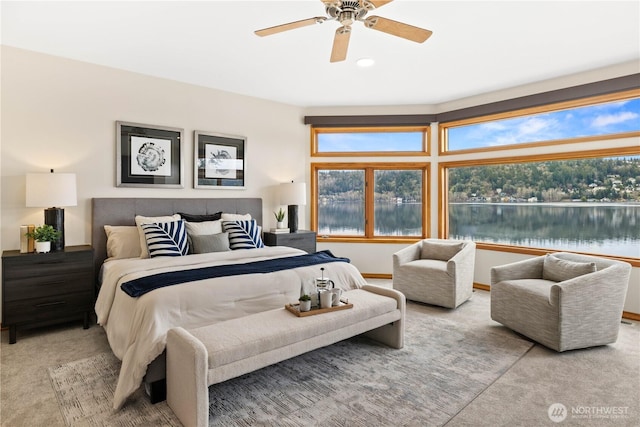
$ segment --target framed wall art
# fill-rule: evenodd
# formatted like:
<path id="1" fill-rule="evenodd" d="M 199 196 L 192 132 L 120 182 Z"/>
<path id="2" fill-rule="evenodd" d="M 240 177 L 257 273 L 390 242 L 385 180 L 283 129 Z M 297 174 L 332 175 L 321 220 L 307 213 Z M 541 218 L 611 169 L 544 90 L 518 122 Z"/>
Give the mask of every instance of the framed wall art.
<path id="1" fill-rule="evenodd" d="M 245 189 L 246 160 L 246 137 L 198 131 L 194 131 L 194 188 L 215 189 Z"/>
<path id="2" fill-rule="evenodd" d="M 183 188 L 183 170 L 182 149 L 183 129 L 170 127 L 148 125 L 117 121 L 116 126 L 117 144 L 116 173 L 117 187 L 124 187 Z"/>

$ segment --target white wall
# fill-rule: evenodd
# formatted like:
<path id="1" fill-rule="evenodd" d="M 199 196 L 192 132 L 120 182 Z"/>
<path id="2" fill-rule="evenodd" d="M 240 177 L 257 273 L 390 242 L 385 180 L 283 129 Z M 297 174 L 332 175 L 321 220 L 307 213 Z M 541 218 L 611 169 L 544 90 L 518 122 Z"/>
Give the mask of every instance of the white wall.
<path id="1" fill-rule="evenodd" d="M 60 58 L 2 46 L 2 116 L 1 145 L 2 189 L 1 244 L 3 249 L 19 248 L 19 225 L 27 223 L 39 224 L 43 223 L 43 208 L 25 208 L 25 174 L 31 172 L 47 172 L 52 167 L 58 172 L 73 172 L 77 174 L 78 206 L 65 208 L 66 228 L 66 244 L 71 245 L 90 243 L 90 199 L 96 197 L 262 197 L 264 202 L 263 216 L 266 227 L 276 227 L 272 211 L 279 207 L 275 189 L 280 183 L 292 180 L 305 181 L 308 170 L 300 160 L 309 157 L 308 133 L 299 108 L 263 100 Z M 116 188 L 116 183 L 116 120 L 184 128 L 184 189 Z M 223 190 L 193 189 L 193 130 L 247 136 L 246 169 L 247 177 L 246 190 Z"/>
<path id="2" fill-rule="evenodd" d="M 637 72 L 638 63 L 628 64 L 496 93 L 483 95 L 438 106 L 363 107 L 303 109 L 258 99 L 3 46 L 1 52 L 1 62 L 0 198 L 0 247 L 4 250 L 19 248 L 19 224 L 43 223 L 43 208 L 25 208 L 25 173 L 46 172 L 52 167 L 59 172 L 75 172 L 78 178 L 78 206 L 66 208 L 66 244 L 71 245 L 90 243 L 90 198 L 96 197 L 263 197 L 265 228 L 276 226 L 271 212 L 279 207 L 275 188 L 279 183 L 292 180 L 309 182 L 309 131 L 302 121 L 303 115 L 374 114 L 428 114 L 630 74 Z M 115 120 L 184 128 L 185 189 L 115 188 Z M 247 184 L 245 190 L 193 190 L 193 133 L 194 129 L 247 136 Z M 364 274 L 391 274 L 391 254 L 404 246 L 396 244 L 322 244 L 319 249 L 327 248 L 342 256 L 347 256 Z M 488 284 L 489 267 L 527 256 L 488 251 L 478 251 L 475 282 Z M 432 161 L 431 236 L 437 236 L 437 132 L 433 129 L 432 156 L 424 160 Z M 640 313 L 640 269 L 634 268 L 625 310 Z M 308 228 L 309 220 L 308 208 L 301 206 L 301 228 Z M 607 147 L 629 145 L 629 141 L 609 141 Z M 464 157 L 450 156 L 445 160 L 460 160 Z"/>

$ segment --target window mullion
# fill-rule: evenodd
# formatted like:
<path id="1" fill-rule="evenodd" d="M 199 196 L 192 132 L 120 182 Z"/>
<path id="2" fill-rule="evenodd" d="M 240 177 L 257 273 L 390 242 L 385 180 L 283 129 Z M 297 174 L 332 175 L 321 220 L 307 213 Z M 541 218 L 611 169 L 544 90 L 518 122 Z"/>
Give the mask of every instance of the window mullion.
<path id="1" fill-rule="evenodd" d="M 365 171 L 365 235 L 368 239 L 374 236 L 374 193 L 375 189 L 374 172 L 374 168 L 366 168 Z"/>

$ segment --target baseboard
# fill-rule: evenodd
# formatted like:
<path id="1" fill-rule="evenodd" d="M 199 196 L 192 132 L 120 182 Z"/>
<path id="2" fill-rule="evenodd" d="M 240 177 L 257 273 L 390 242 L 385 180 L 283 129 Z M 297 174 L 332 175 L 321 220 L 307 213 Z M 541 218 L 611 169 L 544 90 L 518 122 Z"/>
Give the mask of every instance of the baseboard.
<path id="1" fill-rule="evenodd" d="M 384 274 L 368 273 L 364 273 L 361 275 L 365 278 L 382 279 L 392 279 L 392 274 Z"/>
<path id="2" fill-rule="evenodd" d="M 476 283 L 474 281 L 473 287 L 474 289 L 478 289 L 486 291 L 490 291 L 490 286 L 488 285 Z"/>
<path id="3" fill-rule="evenodd" d="M 626 319 L 634 320 L 636 321 L 640 321 L 640 314 L 631 312 L 623 311 L 622 317 Z"/>

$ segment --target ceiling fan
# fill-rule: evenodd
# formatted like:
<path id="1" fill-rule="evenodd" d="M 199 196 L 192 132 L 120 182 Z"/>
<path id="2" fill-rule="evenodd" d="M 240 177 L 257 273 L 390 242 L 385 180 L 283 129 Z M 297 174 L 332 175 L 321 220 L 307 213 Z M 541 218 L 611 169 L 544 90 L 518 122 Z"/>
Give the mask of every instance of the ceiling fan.
<path id="1" fill-rule="evenodd" d="M 365 18 L 368 12 L 385 5 L 394 0 L 362 0 L 340 1 L 321 0 L 325 7 L 327 17 L 315 17 L 262 29 L 255 31 L 258 36 L 266 36 L 294 29 L 316 24 L 320 24 L 328 20 L 338 21 L 341 25 L 336 31 L 334 39 L 330 62 L 345 61 L 351 32 L 351 25 L 356 21 L 364 22 L 365 27 L 370 28 L 419 43 L 426 41 L 432 35 L 431 31 L 393 20 L 377 16 L 370 16 Z"/>

